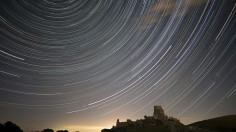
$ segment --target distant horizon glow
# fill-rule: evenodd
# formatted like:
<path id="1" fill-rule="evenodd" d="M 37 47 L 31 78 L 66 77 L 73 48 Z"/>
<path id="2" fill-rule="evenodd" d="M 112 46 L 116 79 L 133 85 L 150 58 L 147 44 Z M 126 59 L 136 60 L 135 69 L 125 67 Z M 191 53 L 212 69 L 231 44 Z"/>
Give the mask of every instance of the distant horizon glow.
<path id="1" fill-rule="evenodd" d="M 71 132 L 76 131 L 82 131 L 80 132 L 85 131 L 89 131 L 87 132 L 91 131 L 95 131 L 93 130 L 99 131 L 105 128 L 104 126 L 78 126 L 74 125 L 76 126 L 66 126 L 62 127 L 54 128 L 54 130 L 64 130 L 73 131 Z"/>

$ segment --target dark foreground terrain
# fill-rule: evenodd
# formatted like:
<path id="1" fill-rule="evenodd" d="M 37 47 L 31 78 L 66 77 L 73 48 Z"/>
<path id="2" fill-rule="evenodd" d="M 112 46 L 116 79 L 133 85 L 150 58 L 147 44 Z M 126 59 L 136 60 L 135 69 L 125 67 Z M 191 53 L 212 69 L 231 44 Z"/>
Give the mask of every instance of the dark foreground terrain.
<path id="1" fill-rule="evenodd" d="M 142 119 L 134 121 L 129 120 L 129 119 L 125 122 L 120 122 L 118 118 L 118 121 L 117 119 L 116 126 L 114 126 L 110 129 L 103 129 L 102 132 L 236 132 L 236 115 L 232 115 L 215 118 L 201 121 L 187 125 L 182 124 L 178 119 L 173 117 L 169 117 L 165 115 L 164 111 L 161 106 L 154 106 L 154 109 L 153 116 L 144 116 L 144 119 Z"/>
<path id="2" fill-rule="evenodd" d="M 214 118 L 197 122 L 187 125 L 182 124 L 178 119 L 173 117 L 169 117 L 165 115 L 164 111 L 161 106 L 154 106 L 154 109 L 153 116 L 144 116 L 144 119 L 137 120 L 132 122 L 129 118 L 126 122 L 120 122 L 119 119 L 117 121 L 115 126 L 114 126 L 110 129 L 104 129 L 100 131 L 102 132 L 236 132 L 236 115 L 232 115 Z M 0 124 L 0 132 L 23 132 L 20 127 L 13 123 L 9 121 L 4 124 Z M 42 132 L 54 132 L 54 130 L 48 128 L 41 131 Z M 59 130 L 55 132 L 69 132 L 66 130 Z"/>
<path id="3" fill-rule="evenodd" d="M 187 126 L 193 126 L 201 128 L 205 128 L 206 129 L 218 131 L 225 132 L 236 132 L 236 115 L 230 115 L 228 116 L 224 116 L 211 119 L 201 121 L 190 124 Z"/>
<path id="4" fill-rule="evenodd" d="M 133 122 L 129 120 L 126 121 L 127 125 L 120 126 L 118 125 L 112 127 L 114 128 L 108 129 L 103 129 L 102 132 L 236 132 L 236 115 L 230 115 L 228 116 L 219 117 L 215 118 L 201 121 L 186 125 L 183 124 L 177 120 L 172 120 L 168 119 L 167 121 L 162 121 L 158 119 L 150 119 L 144 118 L 146 119 L 138 120 Z"/>

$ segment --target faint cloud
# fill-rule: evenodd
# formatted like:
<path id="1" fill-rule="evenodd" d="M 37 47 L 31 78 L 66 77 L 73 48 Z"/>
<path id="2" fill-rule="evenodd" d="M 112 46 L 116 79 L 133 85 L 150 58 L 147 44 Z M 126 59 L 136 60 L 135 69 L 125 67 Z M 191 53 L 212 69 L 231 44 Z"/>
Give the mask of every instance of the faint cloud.
<path id="1" fill-rule="evenodd" d="M 170 0 L 158 0 L 157 2 L 152 5 L 148 11 L 148 13 L 144 20 L 142 27 L 144 29 L 145 29 L 153 25 L 158 23 L 163 19 L 166 17 L 169 17 L 179 6 L 179 9 L 176 14 L 178 14 L 175 16 L 179 17 L 184 16 L 190 13 L 192 9 L 196 8 L 197 7 L 207 3 L 209 1 L 207 0 Z"/>

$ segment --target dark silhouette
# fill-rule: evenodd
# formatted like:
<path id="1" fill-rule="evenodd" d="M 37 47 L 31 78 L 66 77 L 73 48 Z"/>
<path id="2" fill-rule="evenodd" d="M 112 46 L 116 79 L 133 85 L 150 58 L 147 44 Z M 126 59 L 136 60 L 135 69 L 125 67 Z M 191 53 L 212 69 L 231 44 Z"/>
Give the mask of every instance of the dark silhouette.
<path id="1" fill-rule="evenodd" d="M 9 121 L 8 121 L 3 125 L 4 124 L 0 124 L 0 132 L 23 132 L 20 128 L 20 127 L 13 123 Z"/>
<path id="2" fill-rule="evenodd" d="M 118 118 L 115 126 L 114 126 L 110 129 L 104 129 L 100 131 L 102 132 L 236 132 L 236 115 L 233 115 L 215 118 L 197 122 L 189 125 L 185 125 L 181 123 L 178 119 L 173 117 L 169 117 L 165 115 L 164 111 L 161 106 L 154 106 L 154 112 L 153 116 L 144 116 L 144 119 L 140 119 L 135 121 L 133 121 L 129 119 L 125 122 L 120 122 Z"/>
<path id="3" fill-rule="evenodd" d="M 0 123 L 0 131 L 3 132 L 4 130 L 4 125 Z"/>
<path id="4" fill-rule="evenodd" d="M 67 130 L 59 130 L 56 132 L 70 132 Z"/>
<path id="5" fill-rule="evenodd" d="M 236 115 L 227 115 L 229 116 L 225 116 L 209 119 L 205 120 L 196 122 L 188 125 L 189 126 L 203 128 L 207 129 L 212 130 L 223 132 L 236 132 Z"/>
<path id="6" fill-rule="evenodd" d="M 46 128 L 48 129 L 45 129 L 41 132 L 54 132 L 54 130 L 52 129 Z"/>

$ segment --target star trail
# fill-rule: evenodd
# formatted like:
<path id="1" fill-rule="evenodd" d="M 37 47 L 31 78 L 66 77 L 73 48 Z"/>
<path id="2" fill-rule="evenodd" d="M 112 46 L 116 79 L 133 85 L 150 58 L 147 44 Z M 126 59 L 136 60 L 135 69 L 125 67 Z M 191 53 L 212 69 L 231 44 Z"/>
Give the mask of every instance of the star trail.
<path id="1" fill-rule="evenodd" d="M 40 130 L 44 128 L 61 128 L 86 131 L 100 131 L 99 129 L 112 126 L 118 118 L 122 120 L 130 119 L 135 120 L 141 118 L 145 115 L 152 115 L 153 105 L 162 105 L 167 115 L 177 117 L 185 124 L 204 119 L 225 115 L 236 114 L 236 0 L 230 0 L 96 0 L 0 0 L 0 41 L 0 122 L 11 120 L 22 126 L 25 131 Z"/>

